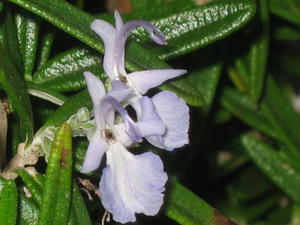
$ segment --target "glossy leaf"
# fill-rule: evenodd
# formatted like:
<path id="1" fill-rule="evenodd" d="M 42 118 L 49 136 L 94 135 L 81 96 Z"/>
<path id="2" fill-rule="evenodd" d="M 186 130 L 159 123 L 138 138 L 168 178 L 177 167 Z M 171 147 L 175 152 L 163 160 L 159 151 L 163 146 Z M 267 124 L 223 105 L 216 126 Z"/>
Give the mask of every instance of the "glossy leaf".
<path id="1" fill-rule="evenodd" d="M 14 181 L 4 179 L 4 178 L 0 177 L 0 225 L 15 225 L 16 221 L 17 211 L 17 192 L 16 185 Z"/>
<path id="2" fill-rule="evenodd" d="M 300 25 L 300 2 L 297 0 L 288 0 L 284 1 L 278 0 L 270 0 L 270 8 L 272 12 L 273 13 L 285 19 L 298 25 Z"/>
<path id="3" fill-rule="evenodd" d="M 272 181 L 297 202 L 300 203 L 300 194 L 299 190 L 300 180 L 300 176 L 298 171 L 290 165 L 289 161 L 271 146 L 256 138 L 250 135 L 246 135 L 242 137 L 242 142 L 247 152 L 255 163 Z"/>
<path id="4" fill-rule="evenodd" d="M 59 91 L 68 91 L 77 90 L 85 87 L 85 83 L 83 75 L 83 71 L 90 71 L 93 73 L 103 77 L 104 72 L 101 68 L 102 61 L 99 56 L 93 52 L 89 50 L 83 49 L 72 49 L 55 57 L 39 68 L 39 70 L 34 74 L 33 81 L 40 84 L 51 87 L 51 89 Z"/>
<path id="5" fill-rule="evenodd" d="M 19 204 L 18 225 L 37 225 L 39 214 L 39 209 L 35 202 L 31 199 L 26 197 L 24 194 L 20 194 L 19 197 Z"/>
<path id="6" fill-rule="evenodd" d="M 17 13 L 15 17 L 15 21 L 17 30 L 17 34 L 20 48 L 23 60 L 24 68 L 24 75 L 27 80 L 31 80 L 32 79 L 32 75 L 35 63 L 37 44 L 38 44 L 39 28 L 39 23 L 31 14 L 30 16 L 28 12 L 20 11 L 22 12 Z"/>
<path id="7" fill-rule="evenodd" d="M 71 198 L 71 189 L 72 157 L 71 130 L 68 124 L 63 124 L 57 131 L 54 139 L 46 173 L 43 191 L 41 209 L 38 225 L 46 224 L 51 225 L 67 224 L 69 216 L 69 210 Z"/>
<path id="8" fill-rule="evenodd" d="M 99 38 L 89 29 L 89 25 L 94 19 L 92 16 L 77 9 L 67 3 L 56 0 L 54 1 L 43 1 L 43 2 L 35 0 L 27 1 L 29 0 L 9 0 L 35 13 L 40 16 L 87 44 L 91 47 L 94 48 L 102 53 L 104 52 L 103 45 Z M 136 43 L 129 43 L 127 54 L 127 68 L 134 71 L 137 70 L 157 68 L 169 68 L 169 66 L 147 50 Z M 193 93 L 194 97 L 191 98 L 191 87 L 173 82 L 171 89 L 177 89 L 176 93 L 190 104 L 195 105 L 193 101 L 198 94 L 199 93 Z M 228 3 L 232 2 L 233 5 L 229 6 L 229 11 L 235 11 L 239 9 L 247 9 L 245 18 L 250 19 L 252 15 L 251 13 L 255 6 L 252 1 L 248 0 L 243 2 L 238 1 L 228 0 Z M 216 1 L 216 4 L 223 4 L 222 1 Z M 62 15 L 61 11 L 65 12 Z M 226 11 L 225 14 L 230 12 Z"/>
<path id="9" fill-rule="evenodd" d="M 26 138 L 28 138 L 30 143 L 33 136 L 33 121 L 30 101 L 28 96 L 24 82 L 22 78 L 18 72 L 7 56 L 7 51 L 0 46 L 0 82 L 9 98 L 9 103 L 17 117 L 20 125 L 20 129 L 21 141 L 25 141 Z"/>
<path id="10" fill-rule="evenodd" d="M 215 209 L 186 188 L 180 184 L 173 180 L 170 180 L 170 190 L 167 196 L 166 207 L 164 212 L 166 215 L 180 224 L 191 225 L 197 225 L 201 224 L 210 225 L 235 225 L 232 221 L 222 215 Z"/>
<path id="11" fill-rule="evenodd" d="M 3 11 L 0 15 L 0 22 L 1 20 L 0 29 L 0 46 L 1 44 L 2 48 L 5 48 L 6 53 L 6 57 L 10 57 L 9 58 L 8 60 L 12 61 L 16 68 L 19 73 L 23 74 L 23 70 L 24 70 L 22 62 L 22 57 L 20 51 L 16 30 L 11 11 L 10 6 L 7 2 L 0 2 L 3 3 Z"/>
<path id="12" fill-rule="evenodd" d="M 47 121 L 45 125 L 46 126 L 50 126 L 52 125 L 57 126 L 62 123 L 68 120 L 70 116 L 76 113 L 79 109 L 83 107 L 88 107 L 90 110 L 92 107 L 92 103 L 89 95 L 87 91 L 88 90 L 84 90 L 71 97 L 60 107 L 56 110 Z M 76 104 L 73 103 L 77 102 L 76 103 Z"/>
<path id="13" fill-rule="evenodd" d="M 255 5 L 253 1 L 245 1 L 228 0 L 224 1 L 214 1 L 195 7 L 189 7 L 192 9 L 184 10 L 180 7 L 177 7 L 177 11 L 168 14 L 166 13 L 159 18 L 151 19 L 152 23 L 160 29 L 165 34 L 168 45 L 164 47 L 158 46 L 152 43 L 148 47 L 162 59 L 167 59 L 188 53 L 196 49 L 201 48 L 219 40 L 223 39 L 242 27 L 251 20 L 255 13 Z M 135 32 L 137 40 L 144 41 L 149 39 L 147 33 L 141 29 Z M 145 14 L 152 13 L 153 18 L 157 10 L 154 6 L 151 11 Z M 146 19 L 150 19 L 148 15 Z"/>
<path id="14" fill-rule="evenodd" d="M 42 35 L 39 46 L 37 60 L 37 67 L 38 69 L 45 64 L 48 60 L 51 52 L 52 46 L 54 40 L 54 36 L 55 32 L 54 29 L 50 29 L 50 31 L 48 31 L 44 34 Z"/>

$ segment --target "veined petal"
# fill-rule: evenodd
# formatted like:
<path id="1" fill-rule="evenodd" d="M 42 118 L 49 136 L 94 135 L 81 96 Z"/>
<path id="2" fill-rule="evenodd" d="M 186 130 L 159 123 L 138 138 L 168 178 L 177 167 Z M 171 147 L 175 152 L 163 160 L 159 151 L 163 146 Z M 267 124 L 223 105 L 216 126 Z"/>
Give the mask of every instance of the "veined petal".
<path id="1" fill-rule="evenodd" d="M 126 148 L 119 143 L 117 142 L 111 144 L 107 153 L 107 166 L 103 171 L 103 175 L 100 182 L 100 191 L 102 195 L 101 201 L 105 208 L 112 214 L 115 221 L 123 223 L 136 221 L 135 213 L 142 213 L 146 215 L 156 215 L 163 203 L 163 191 L 165 190 L 164 186 L 167 180 L 167 176 L 163 169 L 163 165 L 161 159 L 156 155 L 150 152 L 138 155 L 134 155 L 126 150 Z"/>
<path id="2" fill-rule="evenodd" d="M 156 70 L 148 70 L 136 72 L 131 73 L 127 75 L 127 77 L 131 82 L 134 87 L 139 93 L 143 95 L 144 94 L 151 88 L 152 88 L 156 87 L 160 85 L 165 81 L 182 75 L 187 72 L 186 70 L 178 69 L 160 69 Z"/>
<path id="3" fill-rule="evenodd" d="M 89 144 L 85 157 L 84 162 L 82 166 L 80 171 L 81 173 L 85 173 L 90 172 L 97 169 L 99 166 L 103 155 L 106 151 L 108 146 L 107 147 L 107 143 L 103 140 L 101 136 L 100 131 L 96 131 Z"/>
<path id="4" fill-rule="evenodd" d="M 105 49 L 104 59 L 103 66 L 105 72 L 111 79 L 115 79 L 115 78 L 118 74 L 114 53 L 115 45 L 116 30 L 112 25 L 105 21 L 100 19 L 97 19 L 93 21 L 90 28 L 100 36 L 104 43 Z"/>
<path id="5" fill-rule="evenodd" d="M 97 127 L 100 128 L 102 123 L 101 120 L 103 120 L 103 119 L 99 117 L 99 109 L 100 111 L 99 105 L 101 100 L 105 95 L 105 88 L 101 80 L 99 79 L 89 71 L 85 71 L 87 72 L 84 72 L 84 75 L 89 93 L 91 97 L 94 107 L 94 115 Z"/>
<path id="6" fill-rule="evenodd" d="M 175 93 L 168 91 L 161 91 L 151 99 L 156 109 L 159 116 L 166 125 L 166 132 L 162 137 L 161 135 L 162 140 L 162 144 L 166 150 L 173 150 L 174 148 L 178 148 L 184 145 L 189 143 L 188 133 L 189 125 L 189 109 L 184 100 L 178 97 Z M 157 137 L 147 137 L 147 139 L 150 143 L 157 142 Z"/>

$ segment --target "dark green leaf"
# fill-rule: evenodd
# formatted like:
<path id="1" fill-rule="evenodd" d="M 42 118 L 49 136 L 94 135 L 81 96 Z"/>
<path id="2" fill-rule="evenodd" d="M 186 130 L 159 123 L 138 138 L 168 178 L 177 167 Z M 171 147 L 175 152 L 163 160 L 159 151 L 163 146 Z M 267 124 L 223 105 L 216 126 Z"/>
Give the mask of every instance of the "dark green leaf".
<path id="1" fill-rule="evenodd" d="M 84 90 L 71 97 L 59 108 L 57 110 L 48 120 L 45 125 L 47 126 L 51 126 L 52 125 L 57 126 L 64 122 L 68 120 L 70 116 L 76 113 L 79 109 L 83 107 L 88 107 L 90 110 L 92 107 L 92 103 L 89 95 L 87 91 L 88 90 Z M 73 103 L 77 102 L 76 103 L 76 104 Z"/>
<path id="2" fill-rule="evenodd" d="M 300 25 L 300 2 L 297 0 L 287 0 L 283 1 L 279 0 L 270 0 L 270 8 L 272 12 L 273 13 L 285 19 L 298 25 Z"/>
<path id="3" fill-rule="evenodd" d="M 14 181 L 10 181 L 0 177 L 0 225 L 15 225 L 16 221 L 17 211 L 17 204 L 18 206 L 17 197 L 17 192 L 16 185 Z"/>
<path id="4" fill-rule="evenodd" d="M 19 73 L 23 74 L 24 66 L 23 68 L 22 62 L 22 58 L 17 37 L 15 25 L 12 17 L 10 8 L 9 4 L 5 2 L 4 4 L 3 2 L 3 11 L 0 15 L 0 45 L 6 48 L 6 57 L 7 57 L 11 58 L 7 60 L 10 60 L 14 64 L 17 69 Z"/>
<path id="5" fill-rule="evenodd" d="M 239 70 L 239 72 L 243 79 L 247 90 L 254 101 L 258 101 L 261 97 L 262 91 L 264 85 L 265 77 L 266 72 L 265 72 L 268 54 L 269 33 L 269 29 L 268 14 L 269 13 L 267 1 L 263 0 L 259 0 L 258 12 L 255 19 L 254 37 L 250 41 L 250 48 L 243 57 L 238 58 L 236 61 L 236 65 Z"/>
<path id="6" fill-rule="evenodd" d="M 37 46 L 38 41 L 39 29 L 39 24 L 37 20 L 35 18 L 25 11 L 21 11 L 15 15 L 15 21 L 17 30 L 17 34 L 20 48 L 22 55 L 24 66 L 24 75 L 27 80 L 31 80 L 34 66 Z"/>
<path id="7" fill-rule="evenodd" d="M 33 79 L 35 83 L 43 84 L 45 86 L 51 87 L 51 89 L 59 91 L 66 91 L 77 90 L 81 88 L 85 87 L 85 83 L 83 75 L 83 71 L 89 71 L 99 76 L 103 79 L 103 71 L 101 68 L 102 61 L 98 55 L 89 50 L 83 49 L 72 49 L 59 55 L 49 61 L 41 67 L 39 69 L 34 75 Z"/>
<path id="8" fill-rule="evenodd" d="M 216 41 L 223 39 L 242 27 L 251 20 L 255 13 L 255 5 L 253 1 L 246 1 L 226 0 L 224 1 L 212 1 L 206 4 L 201 5 L 188 10 L 184 10 L 190 4 L 187 4 L 184 8 L 178 7 L 174 10 L 169 10 L 173 13 L 167 12 L 161 15 L 161 18 L 154 17 L 157 9 L 148 10 L 145 15 L 149 14 L 152 16 L 147 16 L 146 19 L 151 19 L 151 22 L 161 30 L 165 34 L 168 45 L 164 47 L 159 46 L 151 43 L 148 47 L 162 59 L 167 59 L 181 55 L 203 47 Z M 142 29 L 138 29 L 136 33 L 136 39 L 142 41 L 148 40 L 148 34 Z M 180 3 L 175 1 L 173 5 Z M 169 4 L 165 4 L 166 9 Z"/>
<path id="9" fill-rule="evenodd" d="M 166 206 L 165 210 L 165 214 L 180 224 L 191 225 L 197 225 L 201 224 L 210 225 L 219 225 L 223 224 L 225 225 L 230 224 L 234 225 L 234 223 L 219 213 L 212 207 L 193 193 L 186 188 L 175 181 L 171 179 L 170 184 L 170 191 L 167 196 Z"/>
<path id="10" fill-rule="evenodd" d="M 39 45 L 37 61 L 37 67 L 38 69 L 45 64 L 48 60 L 51 52 L 52 46 L 54 40 L 54 36 L 55 32 L 54 29 L 50 29 L 50 31 L 47 31 L 42 37 Z"/>
<path id="11" fill-rule="evenodd" d="M 300 159 L 300 141 L 299 137 L 300 121 L 300 117 L 298 113 L 296 113 L 292 107 L 290 102 L 279 88 L 273 78 L 269 77 L 267 84 L 262 106 L 262 110 L 264 114 L 271 124 L 274 130 L 278 134 L 278 138 L 286 145 L 288 150 L 290 154 L 295 160 Z"/>
<path id="12" fill-rule="evenodd" d="M 275 31 L 274 37 L 276 40 L 285 41 L 299 41 L 300 39 L 300 30 L 299 28 L 297 29 L 290 27 L 287 26 L 283 27 L 278 27 Z"/>
<path id="13" fill-rule="evenodd" d="M 281 155 L 278 151 L 274 150 L 271 146 L 256 138 L 250 135 L 246 135 L 242 137 L 242 142 L 246 150 L 254 162 L 268 177 L 294 200 L 299 203 L 300 201 L 300 193 L 299 189 L 300 181 L 300 177 L 299 172 L 292 167 L 287 159 Z"/>
<path id="14" fill-rule="evenodd" d="M 277 134 L 272 125 L 268 120 L 266 116 L 262 113 L 257 104 L 252 101 L 246 93 L 242 93 L 231 89 L 225 89 L 222 93 L 221 102 L 222 106 L 232 113 L 241 120 L 245 123 L 271 136 L 277 138 Z"/>
<path id="15" fill-rule="evenodd" d="M 0 82 L 8 96 L 10 105 L 12 106 L 13 112 L 17 115 L 20 125 L 20 131 L 21 141 L 25 141 L 26 138 L 29 138 L 29 144 L 33 136 L 33 121 L 30 101 L 22 78 L 18 72 L 7 56 L 7 52 L 0 45 Z"/>

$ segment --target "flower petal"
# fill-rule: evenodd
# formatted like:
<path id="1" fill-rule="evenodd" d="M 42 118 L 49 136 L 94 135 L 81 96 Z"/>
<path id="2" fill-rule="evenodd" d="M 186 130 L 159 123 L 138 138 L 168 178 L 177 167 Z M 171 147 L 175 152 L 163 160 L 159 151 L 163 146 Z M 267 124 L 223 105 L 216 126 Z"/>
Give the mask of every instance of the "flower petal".
<path id="1" fill-rule="evenodd" d="M 139 122 L 135 123 L 136 128 L 141 137 L 144 137 L 154 135 L 161 135 L 165 133 L 166 127 L 165 125 L 158 115 L 154 106 L 151 99 L 147 96 L 143 96 L 136 101 L 132 105 L 136 111 L 137 116 Z"/>
<path id="2" fill-rule="evenodd" d="M 189 143 L 188 135 L 189 123 L 189 109 L 184 100 L 178 97 L 175 93 L 168 91 L 162 91 L 155 95 L 152 99 L 154 105 L 156 109 L 159 116 L 166 125 L 167 129 L 166 128 L 166 133 L 162 137 L 162 144 L 166 150 L 172 150 L 175 148 L 183 147 L 182 146 Z M 147 137 L 147 140 L 151 143 L 155 145 L 154 142 L 157 143 L 157 137 Z M 156 147 L 161 147 L 160 145 Z"/>
<path id="3" fill-rule="evenodd" d="M 114 53 L 115 51 L 115 44 L 116 30 L 112 25 L 105 21 L 100 19 L 97 19 L 93 21 L 90 28 L 100 36 L 104 43 L 105 49 L 104 59 L 103 66 L 105 72 L 111 79 L 115 79 L 115 78 L 118 74 L 117 68 L 116 65 Z"/>
<path id="4" fill-rule="evenodd" d="M 118 32 L 123 25 L 124 24 L 121 16 L 117 10 L 115 10 L 114 13 L 115 23 L 116 29 Z"/>
<path id="5" fill-rule="evenodd" d="M 109 91 L 108 94 L 109 95 L 113 97 L 119 102 L 121 102 L 125 100 L 130 97 L 133 93 L 133 90 L 131 89 L 126 85 L 122 82 L 117 80 L 112 80 L 111 82 L 112 88 L 113 89 Z"/>
<path id="6" fill-rule="evenodd" d="M 101 100 L 105 95 L 105 88 L 101 80 L 99 79 L 89 71 L 85 71 L 84 74 L 88 90 L 92 100 L 94 108 L 94 113 L 96 124 L 98 128 L 100 127 L 102 122 L 101 123 L 102 118 L 99 117 L 99 105 Z"/>
<path id="7" fill-rule="evenodd" d="M 85 173 L 90 172 L 97 169 L 99 166 L 103 155 L 107 149 L 107 143 L 103 140 L 101 136 L 100 131 L 96 131 L 89 144 L 85 157 L 84 162 L 82 166 L 80 171 L 81 173 Z"/>
<path id="8" fill-rule="evenodd" d="M 157 43 L 157 44 L 164 45 L 166 44 L 165 38 L 163 34 L 160 30 L 150 23 L 146 21 L 142 20 L 133 20 L 119 27 L 119 25 L 118 25 L 116 38 L 115 39 L 115 47 L 114 52 L 115 60 L 118 70 L 122 75 L 126 75 L 127 74 L 124 68 L 124 53 L 125 45 L 126 41 L 132 30 L 134 30 L 137 26 L 141 26 L 146 29 L 150 35 L 151 39 Z M 118 16 L 114 18 L 116 19 L 116 24 L 119 24 L 119 21 L 117 21 Z"/>
<path id="9" fill-rule="evenodd" d="M 182 75 L 187 72 L 186 70 L 178 69 L 160 69 L 156 70 L 148 70 L 136 72 L 131 73 L 127 75 L 128 78 L 139 93 L 143 95 L 144 94 L 151 88 L 152 88 L 156 87 L 160 85 L 165 81 Z"/>
<path id="10" fill-rule="evenodd" d="M 119 143 L 112 143 L 107 153 L 107 166 L 103 171 L 103 175 L 100 182 L 100 191 L 102 195 L 101 201 L 105 208 L 112 214 L 115 221 L 123 223 L 136 221 L 135 213 L 142 213 L 146 215 L 156 215 L 163 203 L 163 191 L 165 190 L 164 186 L 167 180 L 167 176 L 163 169 L 163 165 L 161 159 L 156 155 L 150 152 L 138 155 L 134 155 L 126 150 L 127 149 Z"/>

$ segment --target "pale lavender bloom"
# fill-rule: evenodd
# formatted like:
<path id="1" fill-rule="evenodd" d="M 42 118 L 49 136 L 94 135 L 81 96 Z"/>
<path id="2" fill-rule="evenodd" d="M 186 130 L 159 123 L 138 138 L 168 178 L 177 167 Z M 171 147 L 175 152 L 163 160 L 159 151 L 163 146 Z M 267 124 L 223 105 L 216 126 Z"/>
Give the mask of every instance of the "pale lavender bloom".
<path id="1" fill-rule="evenodd" d="M 100 181 L 100 186 L 101 200 L 106 210 L 112 214 L 114 220 L 123 223 L 136 221 L 135 213 L 142 213 L 146 215 L 153 215 L 157 214 L 163 202 L 163 196 L 164 186 L 167 180 L 167 176 L 163 169 L 163 165 L 161 159 L 156 155 L 151 152 L 135 155 L 126 150 L 125 146 L 129 146 L 143 134 L 138 130 L 144 126 L 148 127 L 148 121 L 134 123 L 128 115 L 125 109 L 118 102 L 124 100 L 132 94 L 132 90 L 124 89 L 120 83 L 114 83 L 120 88 L 120 92 L 113 91 L 106 93 L 102 82 L 88 71 L 84 73 L 89 93 L 92 99 L 94 107 L 94 115 L 97 129 L 90 142 L 81 171 L 84 173 L 92 171 L 99 167 L 103 154 L 106 153 L 106 166 L 103 171 L 103 175 Z M 165 130 L 165 126 L 157 121 L 152 121 L 156 123 L 156 131 L 149 130 L 144 134 L 153 135 L 158 133 L 162 134 Z M 115 124 L 115 110 L 119 113 L 125 123 Z"/>
<path id="2" fill-rule="evenodd" d="M 178 97 L 175 93 L 168 91 L 162 91 L 151 98 L 144 96 L 140 98 L 132 104 L 136 112 L 138 121 L 144 122 L 149 121 L 156 121 L 160 120 L 166 125 L 166 129 L 163 134 L 149 135 L 144 135 L 145 138 L 152 144 L 157 147 L 170 151 L 189 143 L 188 133 L 189 125 L 189 109 L 184 100 Z M 151 123 L 147 123 L 147 130 L 155 129 L 155 125 Z"/>
<path id="3" fill-rule="evenodd" d="M 91 29 L 95 31 L 103 40 L 105 47 L 105 52 L 103 65 L 105 72 L 111 80 L 119 80 L 125 83 L 139 95 L 143 95 L 151 88 L 156 87 L 165 81 L 172 78 L 177 77 L 187 72 L 186 70 L 178 69 L 161 69 L 140 71 L 127 74 L 124 65 L 124 55 L 125 43 L 132 30 L 141 25 L 149 33 L 152 40 L 161 45 L 166 44 L 164 36 L 160 30 L 147 21 L 141 20 L 134 20 L 124 24 L 121 17 L 117 11 L 115 11 L 115 18 L 116 28 L 105 21 L 100 19 L 95 20 L 91 25 Z"/>

